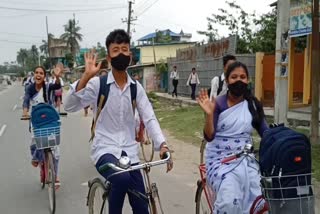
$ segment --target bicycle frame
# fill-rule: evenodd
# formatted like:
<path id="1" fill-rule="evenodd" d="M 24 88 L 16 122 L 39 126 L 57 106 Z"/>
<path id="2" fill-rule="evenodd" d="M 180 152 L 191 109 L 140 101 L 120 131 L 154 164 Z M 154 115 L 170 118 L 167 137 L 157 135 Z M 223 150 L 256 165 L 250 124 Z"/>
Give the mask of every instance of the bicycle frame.
<path id="1" fill-rule="evenodd" d="M 211 198 L 210 195 L 209 191 L 207 187 L 206 174 L 206 169 L 205 164 L 201 164 L 199 167 L 200 174 L 201 178 L 202 179 L 198 181 L 198 185 L 202 185 L 203 189 L 204 190 L 206 199 L 212 213 L 213 208 L 214 208 L 212 203 L 211 205 L 211 201 L 215 200 Z"/>

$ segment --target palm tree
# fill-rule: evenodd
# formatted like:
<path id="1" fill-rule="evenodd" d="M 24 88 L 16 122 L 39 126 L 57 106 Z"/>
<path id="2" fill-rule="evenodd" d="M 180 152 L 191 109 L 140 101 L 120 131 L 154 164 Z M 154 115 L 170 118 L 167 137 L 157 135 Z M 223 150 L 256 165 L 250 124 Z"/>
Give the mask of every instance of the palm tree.
<path id="1" fill-rule="evenodd" d="M 43 52 L 47 58 L 48 56 L 48 44 L 47 40 L 42 40 L 42 42 L 43 44 L 39 47 L 42 54 Z M 50 38 L 54 38 L 54 35 L 50 33 L 49 33 L 48 37 Z"/>
<path id="2" fill-rule="evenodd" d="M 64 40 L 67 44 L 67 45 L 70 49 L 70 50 L 72 54 L 74 58 L 76 54 L 80 47 L 79 42 L 82 41 L 83 35 L 78 32 L 81 30 L 81 27 L 77 26 L 77 24 L 74 19 L 70 19 L 66 25 L 64 25 L 65 31 L 65 33 L 61 35 L 61 37 L 60 38 Z"/>
<path id="3" fill-rule="evenodd" d="M 23 67 L 25 67 L 26 61 L 26 60 L 28 57 L 28 51 L 27 49 L 23 49 L 21 48 L 17 54 L 17 62 Z"/>
<path id="4" fill-rule="evenodd" d="M 48 44 L 46 40 L 42 40 L 42 45 L 39 47 L 41 52 L 42 53 L 46 56 L 48 56 Z"/>
<path id="5" fill-rule="evenodd" d="M 35 65 L 37 64 L 38 59 L 39 55 L 38 50 L 36 46 L 37 45 L 32 45 L 31 49 L 30 50 L 30 55 L 32 60 Z"/>

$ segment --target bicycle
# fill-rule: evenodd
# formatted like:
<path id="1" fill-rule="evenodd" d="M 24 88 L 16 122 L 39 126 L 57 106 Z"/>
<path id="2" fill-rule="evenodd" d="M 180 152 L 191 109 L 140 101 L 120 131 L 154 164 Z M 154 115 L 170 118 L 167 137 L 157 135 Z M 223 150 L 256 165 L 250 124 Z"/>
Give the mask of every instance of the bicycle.
<path id="1" fill-rule="evenodd" d="M 41 174 L 41 187 L 43 190 L 47 184 L 48 187 L 49 204 L 50 214 L 54 214 L 56 209 L 56 185 L 55 187 L 56 177 L 55 164 L 53 152 L 53 148 L 60 144 L 60 126 L 56 126 L 56 127 L 36 129 L 32 129 L 32 137 L 35 141 L 37 150 L 43 150 L 44 157 L 43 162 L 40 166 Z M 21 117 L 21 120 L 29 120 L 32 118 L 28 116 L 29 117 Z M 63 116 L 67 115 L 63 113 L 59 114 Z"/>
<path id="2" fill-rule="evenodd" d="M 260 205 L 261 200 L 265 200 L 267 203 L 259 213 L 282 214 L 297 213 L 297 209 L 300 214 L 314 214 L 314 197 L 312 193 L 312 183 L 308 184 L 308 178 L 311 178 L 311 173 L 309 174 L 304 174 L 284 176 L 281 175 L 269 177 L 261 176 L 261 183 L 262 195 L 256 198 L 251 207 L 250 214 L 257 213 L 253 210 Z M 214 209 L 215 194 L 207 183 L 206 180 L 206 169 L 205 164 L 201 163 L 199 167 L 201 179 L 197 183 L 197 188 L 195 200 L 196 204 L 196 214 L 212 214 Z M 255 152 L 252 144 L 246 144 L 243 150 L 238 153 L 233 154 L 224 158 L 221 162 L 223 164 L 227 163 L 236 159 L 250 157 L 258 166 L 259 164 L 258 160 L 254 157 Z M 284 187 L 281 186 L 282 180 L 288 178 L 296 178 L 298 182 L 298 186 Z M 297 191 L 297 197 L 293 198 L 286 197 L 283 193 L 287 191 Z M 274 182 L 278 183 L 280 187 L 272 187 Z"/>
<path id="3" fill-rule="evenodd" d="M 88 182 L 89 191 L 87 197 L 87 205 L 89 210 L 89 214 L 105 214 L 109 213 L 108 210 L 107 200 L 111 189 L 111 184 L 108 180 L 112 177 L 120 174 L 126 172 L 143 169 L 145 185 L 146 189 L 146 195 L 130 188 L 128 191 L 133 194 L 141 200 L 143 200 L 149 204 L 150 214 L 158 214 L 157 202 L 160 209 L 160 213 L 164 214 L 161 204 L 157 186 L 156 183 L 151 183 L 148 173 L 150 172 L 151 167 L 165 164 L 169 162 L 171 157 L 169 152 L 168 152 L 165 159 L 159 160 L 158 161 L 148 162 L 137 165 L 132 166 L 128 157 L 124 156 L 120 158 L 118 166 L 111 163 L 107 163 L 99 168 L 99 172 L 103 172 L 111 168 L 116 172 L 108 177 L 106 181 L 104 181 L 100 178 L 95 178 Z"/>

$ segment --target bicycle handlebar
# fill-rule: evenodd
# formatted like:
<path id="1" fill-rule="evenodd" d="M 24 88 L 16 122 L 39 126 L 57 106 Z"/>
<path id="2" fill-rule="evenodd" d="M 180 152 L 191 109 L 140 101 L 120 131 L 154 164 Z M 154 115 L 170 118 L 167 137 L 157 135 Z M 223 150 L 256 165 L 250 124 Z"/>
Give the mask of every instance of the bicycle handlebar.
<path id="1" fill-rule="evenodd" d="M 31 116 L 23 116 L 19 119 L 22 120 L 30 120 L 31 118 Z M 65 116 L 69 115 L 65 112 L 62 112 L 58 114 L 61 116 Z"/>
<path id="2" fill-rule="evenodd" d="M 228 156 L 221 160 L 221 163 L 224 164 L 236 159 L 240 158 L 242 156 L 246 156 L 251 154 L 255 154 L 259 151 L 253 149 L 253 145 L 251 144 L 246 144 L 244 147 L 244 149 L 238 153 L 233 154 L 230 156 Z"/>
<path id="3" fill-rule="evenodd" d="M 237 153 L 239 154 L 235 154 L 231 156 L 225 158 L 221 160 L 221 163 L 224 164 L 236 159 L 240 157 L 242 157 L 240 156 L 244 153 Z"/>
<path id="4" fill-rule="evenodd" d="M 171 156 L 169 152 L 166 152 L 165 155 L 166 155 L 165 159 L 155 161 L 151 162 L 148 162 L 141 164 L 133 166 L 129 166 L 131 167 L 127 168 L 128 169 L 122 168 L 112 163 L 107 163 L 99 167 L 99 172 L 103 173 L 104 172 L 110 169 L 112 169 L 117 172 L 128 172 L 143 169 L 147 168 L 151 168 L 151 167 L 160 165 L 168 163 L 170 160 Z"/>

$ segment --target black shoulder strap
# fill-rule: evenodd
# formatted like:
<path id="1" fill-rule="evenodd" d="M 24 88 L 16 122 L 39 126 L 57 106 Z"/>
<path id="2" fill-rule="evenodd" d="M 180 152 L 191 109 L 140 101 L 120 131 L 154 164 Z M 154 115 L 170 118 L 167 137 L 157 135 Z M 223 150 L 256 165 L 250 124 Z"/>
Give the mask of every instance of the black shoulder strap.
<path id="1" fill-rule="evenodd" d="M 224 81 L 223 82 L 220 75 L 219 78 L 219 86 L 217 91 L 217 95 L 219 95 L 221 93 Z"/>
<path id="2" fill-rule="evenodd" d="M 96 122 L 101 112 L 105 105 L 108 98 L 109 93 L 111 84 L 107 84 L 108 75 L 103 75 L 105 76 L 100 76 L 100 85 L 98 97 L 97 102 L 97 110 L 95 119 L 93 119 L 91 129 L 91 136 L 90 141 L 92 141 L 95 135 L 95 130 Z M 133 112 L 134 115 L 135 113 L 136 106 L 137 88 L 137 84 L 136 80 L 133 81 L 136 83 L 131 83 L 130 85 L 131 101 Z"/>
<path id="3" fill-rule="evenodd" d="M 107 84 L 108 75 L 104 75 L 99 77 L 100 81 L 100 86 L 97 101 L 97 106 L 95 119 L 94 117 L 92 121 L 91 132 L 91 137 L 89 141 L 89 142 L 92 141 L 95 135 L 95 129 L 97 120 L 108 98 L 109 93 L 110 89 L 110 84 Z"/>
<path id="4" fill-rule="evenodd" d="M 97 102 L 97 107 L 99 107 L 99 105 L 101 98 L 102 94 L 104 97 L 103 101 L 102 99 L 101 110 L 102 110 L 108 98 L 109 93 L 110 89 L 110 84 L 107 84 L 108 76 L 109 75 L 99 76 L 100 81 L 100 85 L 98 97 Z"/>
<path id="5" fill-rule="evenodd" d="M 136 80 L 132 80 L 136 83 L 131 83 L 130 85 L 131 101 L 133 112 L 133 114 L 135 114 L 135 110 L 137 105 L 136 101 L 137 93 L 137 84 Z"/>

